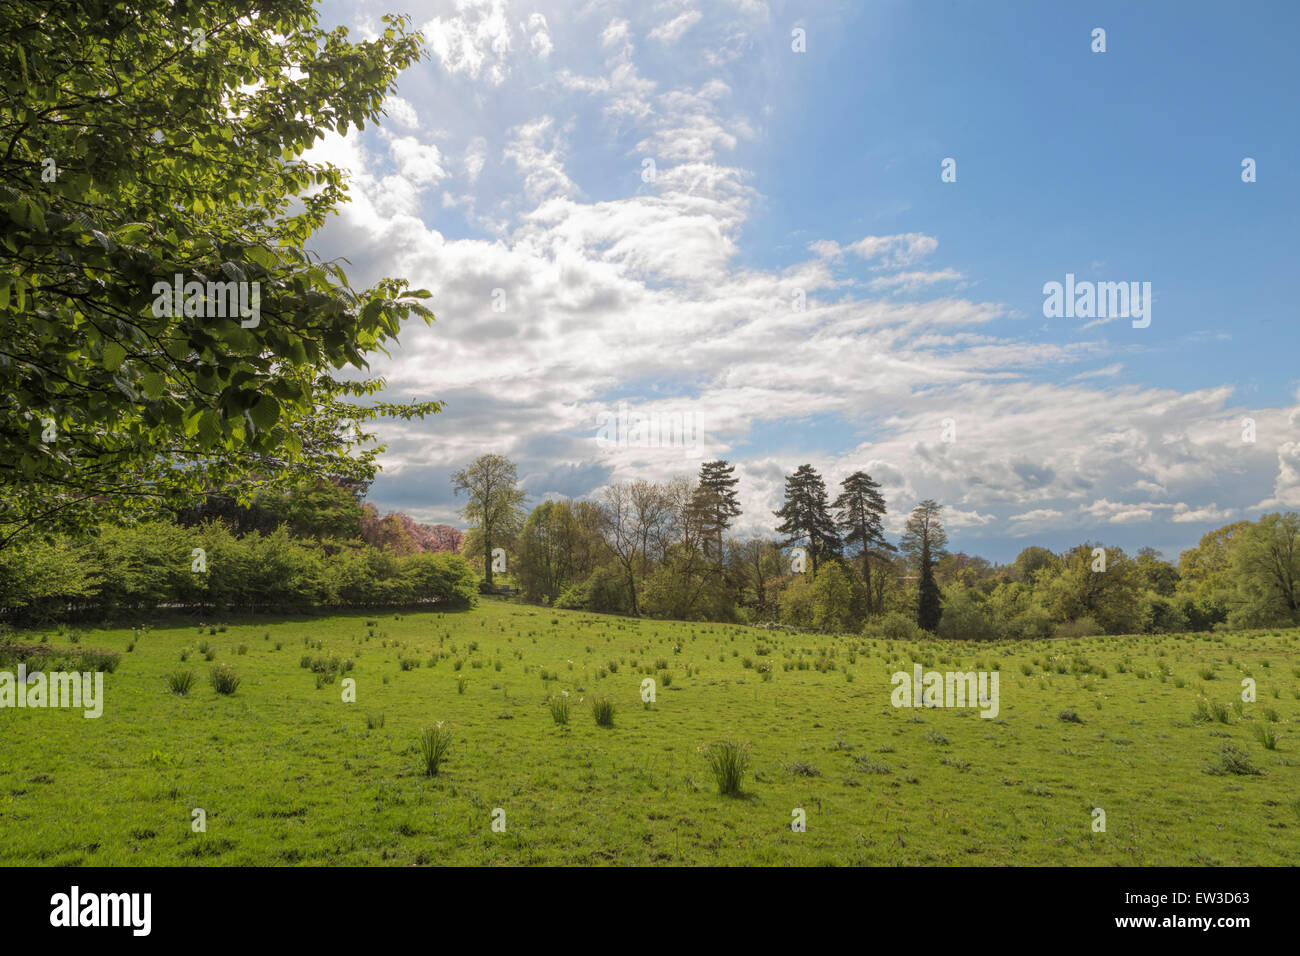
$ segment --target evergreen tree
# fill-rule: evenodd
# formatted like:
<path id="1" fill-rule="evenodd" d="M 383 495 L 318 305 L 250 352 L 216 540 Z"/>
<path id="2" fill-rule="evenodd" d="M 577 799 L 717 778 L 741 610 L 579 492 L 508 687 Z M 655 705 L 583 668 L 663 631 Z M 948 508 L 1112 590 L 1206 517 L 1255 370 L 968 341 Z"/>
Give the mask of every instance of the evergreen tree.
<path id="1" fill-rule="evenodd" d="M 917 624 L 926 631 L 935 632 L 942 614 L 941 592 L 934 576 L 934 567 L 940 557 L 946 552 L 947 537 L 940 518 L 942 507 L 936 502 L 929 498 L 918 505 L 910 515 L 900 545 L 920 574 L 917 603 Z"/>
<path id="2" fill-rule="evenodd" d="M 889 560 L 885 552 L 896 552 L 896 548 L 884 539 L 882 521 L 886 511 L 885 501 L 879 490 L 880 486 L 865 472 L 857 471 L 841 482 L 842 491 L 833 504 L 837 526 L 842 532 L 846 545 L 858 547 L 869 609 L 873 613 L 880 613 L 883 609 L 875 606 L 872 600 L 871 566 L 873 558 Z"/>
<path id="3" fill-rule="evenodd" d="M 794 475 L 786 478 L 784 506 L 774 514 L 783 520 L 776 530 L 787 536 L 784 545 L 807 542 L 814 574 L 822 557 L 839 553 L 841 543 L 828 509 L 827 493 L 824 481 L 809 463 L 798 467 Z"/>
<path id="4" fill-rule="evenodd" d="M 742 514 L 734 488 L 740 480 L 734 476 L 734 467 L 722 459 L 702 464 L 693 504 L 693 511 L 701 532 L 703 548 L 706 558 L 711 557 L 720 561 L 723 556 L 723 534 L 734 518 Z"/>

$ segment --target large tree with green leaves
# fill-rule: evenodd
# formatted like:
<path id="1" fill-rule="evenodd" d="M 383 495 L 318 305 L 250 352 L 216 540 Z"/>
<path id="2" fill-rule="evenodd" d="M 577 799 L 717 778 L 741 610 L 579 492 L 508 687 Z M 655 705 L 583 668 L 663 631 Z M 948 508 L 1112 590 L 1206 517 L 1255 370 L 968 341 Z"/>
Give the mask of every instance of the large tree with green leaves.
<path id="1" fill-rule="evenodd" d="M 342 29 L 321 30 L 311 0 L 139 0 L 127 4 L 86 0 L 0 0 L 0 387 L 7 397 L 0 421 L 0 546 L 25 531 L 86 524 L 102 513 L 122 517 L 193 504 L 212 489 L 232 490 L 247 502 L 256 488 L 328 476 L 363 481 L 373 478 L 377 449 L 365 424 L 381 416 L 412 417 L 439 410 L 437 402 L 390 404 L 373 399 L 383 381 L 364 377 L 368 356 L 394 341 L 408 313 L 433 318 L 403 279 L 383 279 L 370 289 L 354 290 L 340 265 L 311 255 L 306 241 L 347 196 L 340 170 L 301 157 L 323 135 L 376 121 L 399 72 L 422 56 L 420 37 L 403 18 L 386 17 L 377 38 L 354 44 Z"/>
<path id="2" fill-rule="evenodd" d="M 798 467 L 795 474 L 786 478 L 784 505 L 775 514 L 783 520 L 776 530 L 786 536 L 785 545 L 806 543 L 815 576 L 821 558 L 838 553 L 841 543 L 828 509 L 828 497 L 824 480 L 809 463 Z"/>
<path id="3" fill-rule="evenodd" d="M 485 584 L 491 588 L 493 579 L 493 549 L 503 543 L 512 539 L 523 525 L 525 492 L 518 488 L 517 466 L 506 457 L 498 454 L 487 454 L 479 457 L 453 476 L 453 494 L 467 493 L 468 500 L 461 514 L 474 528 L 478 544 L 482 548 Z"/>
<path id="4" fill-rule="evenodd" d="M 1232 569 L 1237 585 L 1236 606 L 1229 620 L 1242 626 L 1284 626 L 1300 624 L 1300 515 L 1292 512 L 1267 514 L 1243 530 L 1233 553 Z"/>
<path id="5" fill-rule="evenodd" d="M 936 631 L 943 612 L 941 591 L 934 575 L 936 561 L 946 552 L 947 536 L 941 520 L 942 506 L 930 498 L 915 507 L 907 521 L 904 534 L 900 540 L 900 548 L 909 558 L 919 577 L 916 615 L 918 626 L 930 632 Z"/>

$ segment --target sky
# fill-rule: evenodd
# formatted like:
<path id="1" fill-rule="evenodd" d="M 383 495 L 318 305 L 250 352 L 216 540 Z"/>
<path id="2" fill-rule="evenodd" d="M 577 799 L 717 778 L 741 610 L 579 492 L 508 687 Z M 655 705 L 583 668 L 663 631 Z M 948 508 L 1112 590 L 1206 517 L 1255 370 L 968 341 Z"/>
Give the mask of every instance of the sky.
<path id="1" fill-rule="evenodd" d="M 352 199 L 311 242 L 325 258 L 344 257 L 354 286 L 397 275 L 433 292 L 434 325 L 411 319 L 392 352 L 371 362 L 389 400 L 440 399 L 446 409 L 420 422 L 387 422 L 377 429 L 386 449 L 369 500 L 422 521 L 462 525 L 449 475 L 478 455 L 494 451 L 515 460 L 529 502 L 592 496 L 610 482 L 698 473 L 701 462 L 721 457 L 737 465 L 741 536 L 772 533 L 786 475 L 805 462 L 820 470 L 833 497 L 842 478 L 863 469 L 883 485 L 892 534 L 921 499 L 941 502 L 952 548 L 1005 563 L 1030 544 L 1061 550 L 1086 541 L 1176 555 L 1221 524 L 1300 506 L 1300 377 L 1296 301 L 1300 74 L 1292 46 L 1300 3 L 675 2 L 325 1 L 321 23 L 372 38 L 384 13 L 406 13 L 428 41 L 429 57 L 402 73 L 379 126 L 326 136 L 308 155 L 346 170 Z M 1128 315 L 1048 314 L 1048 283 L 1120 283 L 1137 292 Z"/>

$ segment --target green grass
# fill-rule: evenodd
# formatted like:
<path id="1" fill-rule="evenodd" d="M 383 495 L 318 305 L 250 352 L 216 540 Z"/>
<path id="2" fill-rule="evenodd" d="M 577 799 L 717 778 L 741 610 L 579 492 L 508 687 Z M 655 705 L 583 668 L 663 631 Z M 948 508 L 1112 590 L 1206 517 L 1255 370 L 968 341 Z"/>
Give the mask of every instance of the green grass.
<path id="1" fill-rule="evenodd" d="M 148 629 L 82 629 L 77 653 L 101 648 L 124 656 L 104 678 L 105 710 L 97 721 L 66 710 L 0 709 L 0 863 L 7 865 L 561 864 L 1292 865 L 1300 854 L 1300 754 L 1295 744 L 1300 716 L 1300 633 L 1293 631 L 1077 639 L 1007 644 L 907 643 L 702 624 L 642 621 L 488 601 L 475 611 L 281 620 L 231 618 L 217 633 L 155 620 Z M 1001 674 L 999 715 L 985 720 L 976 709 L 895 709 L 890 675 L 917 662 L 933 670 L 996 670 Z M 238 663 L 238 692 L 225 696 L 203 681 L 179 697 L 167 685 L 182 653 L 201 659 L 200 639 L 219 667 Z M 742 784 L 734 796 L 722 796 L 707 754 L 728 739 L 748 745 Z M 612 727 L 589 718 L 558 723 L 551 704 L 564 693 L 582 716 L 597 698 L 614 704 Z M 420 732 L 442 721 L 449 754 L 430 777 Z M 1258 681 L 1258 701 L 1231 711 L 1246 676 Z M 650 675 L 660 688 L 653 708 L 641 703 L 640 681 Z M 1107 832 L 1092 833 L 1092 807 L 1106 809 Z M 795 807 L 807 812 L 807 832 L 790 830 Z M 506 810 L 507 831 L 490 828 L 494 807 Z M 190 830 L 195 808 L 206 811 L 206 833 Z M 40 645 L 37 631 L 14 636 L 22 644 Z M 356 703 L 343 700 L 353 679 Z"/>

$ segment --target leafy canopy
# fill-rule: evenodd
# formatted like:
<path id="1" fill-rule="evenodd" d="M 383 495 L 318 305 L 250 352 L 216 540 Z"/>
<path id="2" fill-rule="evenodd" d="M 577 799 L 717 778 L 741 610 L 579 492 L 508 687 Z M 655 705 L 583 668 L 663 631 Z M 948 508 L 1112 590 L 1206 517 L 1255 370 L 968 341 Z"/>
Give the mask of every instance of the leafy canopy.
<path id="1" fill-rule="evenodd" d="M 355 291 L 338 263 L 320 261 L 304 245 L 347 195 L 340 170 L 301 157 L 323 134 L 375 122 L 399 72 L 422 56 L 420 34 L 407 32 L 407 18 L 385 16 L 379 37 L 353 44 L 342 29 L 323 31 L 310 0 L 236 0 L 101 2 L 95 0 L 0 3 L 0 385 L 7 398 L 0 424 L 0 548 L 21 531 L 89 524 L 100 510 L 124 517 L 192 503 L 211 488 L 237 488 L 247 501 L 256 486 L 323 476 L 372 479 L 377 452 L 364 425 L 380 416 L 418 417 L 439 410 L 438 402 L 393 404 L 370 400 L 384 382 L 363 377 L 368 355 L 392 343 L 409 312 L 433 319 L 419 300 L 430 294 L 395 278 Z M 179 315 L 154 288 L 178 276 L 186 289 Z M 217 284 L 230 282 L 243 289 L 245 311 Z"/>

